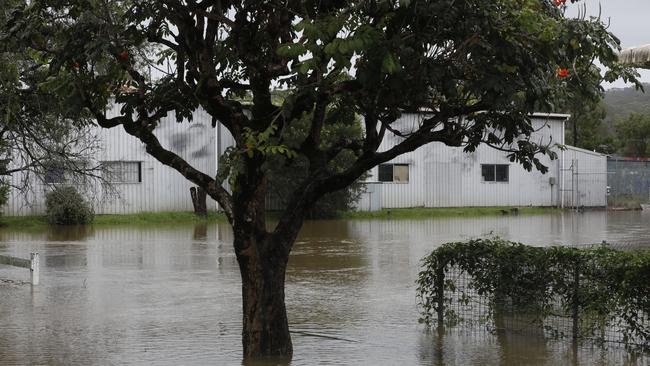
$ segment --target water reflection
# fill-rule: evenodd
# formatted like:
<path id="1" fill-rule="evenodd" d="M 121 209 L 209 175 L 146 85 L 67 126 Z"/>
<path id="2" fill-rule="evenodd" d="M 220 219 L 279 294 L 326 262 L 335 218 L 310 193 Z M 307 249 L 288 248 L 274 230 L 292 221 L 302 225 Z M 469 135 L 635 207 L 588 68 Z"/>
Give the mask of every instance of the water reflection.
<path id="1" fill-rule="evenodd" d="M 232 235 L 227 225 L 205 224 L 195 226 L 127 228 L 73 228 L 22 233 L 0 228 L 0 254 L 28 257 L 32 250 L 43 254 L 40 287 L 0 282 L 0 358 L 2 365 L 25 364 L 149 364 L 166 365 L 241 364 L 241 332 L 240 285 L 238 269 L 231 245 Z M 604 351 L 596 347 L 547 340 L 535 334 L 503 333 L 489 335 L 482 331 L 429 331 L 417 323 L 414 282 L 421 258 L 442 243 L 490 234 L 537 245 L 591 243 L 600 241 L 650 243 L 650 215 L 635 212 L 617 213 L 591 212 L 583 214 L 381 221 L 314 221 L 306 224 L 294 248 L 287 273 L 287 302 L 296 353 L 291 365 L 330 364 L 378 364 L 467 365 L 640 364 L 648 359 L 635 359 L 623 351 Z M 0 266 L 0 279 L 29 280 L 28 270 Z"/>
<path id="2" fill-rule="evenodd" d="M 194 227 L 193 236 L 193 240 L 198 241 L 204 241 L 207 239 L 208 235 L 208 224 L 206 223 L 196 223 Z"/>

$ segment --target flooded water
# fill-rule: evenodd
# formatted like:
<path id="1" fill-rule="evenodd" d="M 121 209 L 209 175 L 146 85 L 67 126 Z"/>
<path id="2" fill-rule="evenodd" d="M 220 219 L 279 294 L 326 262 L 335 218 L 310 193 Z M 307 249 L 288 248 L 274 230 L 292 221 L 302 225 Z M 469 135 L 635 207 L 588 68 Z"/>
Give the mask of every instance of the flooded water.
<path id="1" fill-rule="evenodd" d="M 31 251 L 41 252 L 41 285 L 31 288 L 28 270 L 0 265 L 0 364 L 95 365 L 241 365 L 241 290 L 237 264 L 231 245 L 231 232 L 225 223 L 193 226 L 75 229 L 29 232 L 0 231 L 0 253 L 28 258 Z M 581 214 L 568 213 L 537 216 L 518 216 L 380 221 L 308 221 L 293 250 L 287 275 L 287 302 L 294 343 L 293 365 L 565 365 L 646 365 L 648 358 L 635 358 L 620 350 L 606 350 L 590 346 L 572 347 L 569 341 L 548 341 L 520 335 L 453 332 L 438 334 L 418 325 L 414 283 L 421 258 L 442 243 L 490 235 L 537 245 L 607 242 L 650 243 L 650 215 L 639 212 L 589 212 Z"/>

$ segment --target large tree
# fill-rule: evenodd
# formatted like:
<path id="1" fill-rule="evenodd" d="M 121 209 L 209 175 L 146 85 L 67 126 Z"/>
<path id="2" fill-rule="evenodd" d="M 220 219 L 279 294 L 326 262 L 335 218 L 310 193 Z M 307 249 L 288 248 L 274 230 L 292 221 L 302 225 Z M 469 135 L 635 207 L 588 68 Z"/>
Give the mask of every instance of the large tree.
<path id="1" fill-rule="evenodd" d="M 245 356 L 292 355 L 292 347 L 284 299 L 285 270 L 293 244 L 309 208 L 323 195 L 345 188 L 372 167 L 429 143 L 440 143 L 472 151 L 482 143 L 508 151 L 512 160 L 545 171 L 537 153 L 553 154 L 547 146 L 539 146 L 529 139 L 533 129 L 530 119 L 531 111 L 551 111 L 557 98 L 576 98 L 597 93 L 601 75 L 591 62 L 598 60 L 606 68 L 605 79 L 634 79 L 634 73 L 614 63 L 619 42 L 598 19 L 568 19 L 563 16 L 564 0 L 382 0 L 350 1 L 244 0 L 139 0 L 29 0 L 14 8 L 12 19 L 2 26 L 2 47 L 6 50 L 27 50 L 48 74 L 41 87 L 92 113 L 100 127 L 121 128 L 145 144 L 148 153 L 203 188 L 221 205 L 234 231 L 234 248 L 241 271 L 243 304 L 243 347 Z M 203 108 L 233 135 L 236 145 L 229 152 L 228 167 L 219 174 L 199 171 L 175 153 L 162 146 L 154 133 L 162 117 L 173 112 L 179 119 L 188 118 L 196 108 Z M 268 183 L 264 167 L 271 156 L 280 154 L 289 158 L 299 156 L 309 164 L 276 225 L 268 230 L 263 207 Z M 335 143 L 324 143 L 324 127 L 337 121 L 336 110 L 352 111 L 362 117 L 364 133 L 361 137 L 345 136 Z M 403 131 L 394 123 L 405 110 L 424 109 L 431 111 L 415 130 Z M 302 143 L 290 149 L 284 141 L 284 131 L 310 115 Z M 332 169 L 331 163 L 341 154 L 352 154 L 355 160 L 343 170 Z M 389 149 L 379 149 L 386 134 L 398 135 L 401 141 Z M 121 106 L 119 115 L 108 118 L 103 111 L 113 100 Z M 288 94 L 281 104 L 274 103 L 271 90 L 285 88 Z M 253 95 L 250 107 L 238 101 L 246 94 Z M 221 183 L 228 178 L 230 191 Z"/>

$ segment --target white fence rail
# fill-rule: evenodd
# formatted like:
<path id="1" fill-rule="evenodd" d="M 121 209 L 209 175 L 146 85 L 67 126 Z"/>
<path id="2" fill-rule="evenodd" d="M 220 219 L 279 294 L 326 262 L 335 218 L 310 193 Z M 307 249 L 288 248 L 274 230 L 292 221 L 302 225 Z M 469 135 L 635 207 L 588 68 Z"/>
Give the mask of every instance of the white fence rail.
<path id="1" fill-rule="evenodd" d="M 0 255 L 0 264 L 18 267 L 29 269 L 31 273 L 31 285 L 39 285 L 39 253 L 30 253 L 30 259 L 26 259 L 9 256 Z"/>

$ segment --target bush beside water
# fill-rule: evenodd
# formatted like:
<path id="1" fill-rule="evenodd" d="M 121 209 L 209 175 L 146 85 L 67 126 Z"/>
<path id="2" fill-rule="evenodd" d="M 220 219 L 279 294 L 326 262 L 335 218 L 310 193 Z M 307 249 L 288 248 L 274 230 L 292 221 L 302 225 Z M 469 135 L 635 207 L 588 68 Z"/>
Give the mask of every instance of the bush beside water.
<path id="1" fill-rule="evenodd" d="M 46 195 L 46 214 L 48 222 L 55 225 L 64 225 L 87 224 L 92 222 L 94 217 L 94 212 L 91 206 L 77 191 L 74 187 L 67 186 L 57 187 Z"/>
<path id="2" fill-rule="evenodd" d="M 486 319 L 495 319 L 496 314 L 503 311 L 504 303 L 515 314 L 532 314 L 536 324 L 557 335 L 563 334 L 563 330 L 551 329 L 545 324 L 545 319 L 561 317 L 569 320 L 571 334 L 576 338 L 583 337 L 605 342 L 608 329 L 625 345 L 638 345 L 650 349 L 650 249 L 631 251 L 616 250 L 607 245 L 581 248 L 556 246 L 543 248 L 530 246 L 498 239 L 481 239 L 444 244 L 423 259 L 423 268 L 418 277 L 418 302 L 421 312 L 421 321 L 429 325 L 453 325 L 463 320 L 463 314 L 457 313 L 458 309 L 476 300 L 471 297 L 482 297 L 488 300 L 488 313 Z M 459 287 L 459 281 L 468 285 Z"/>
<path id="3" fill-rule="evenodd" d="M 6 204 L 9 198 L 9 189 L 10 189 L 9 185 L 5 182 L 1 180 L 0 181 L 0 208 Z M 1 216 L 2 212 L 0 209 L 0 214 Z"/>

